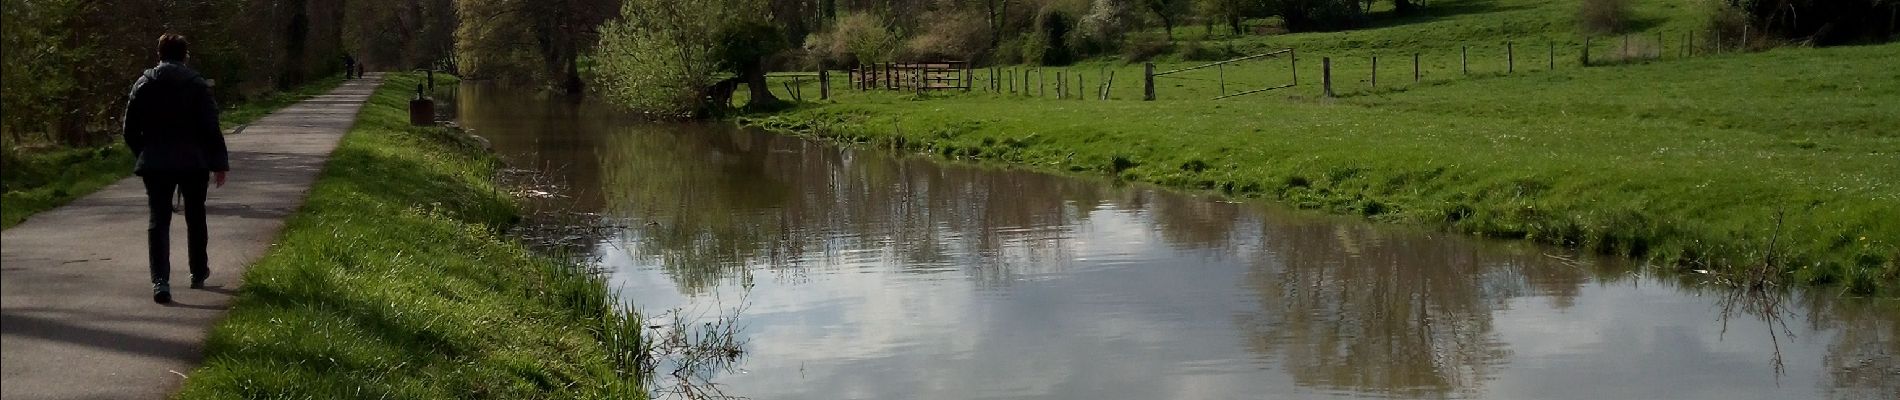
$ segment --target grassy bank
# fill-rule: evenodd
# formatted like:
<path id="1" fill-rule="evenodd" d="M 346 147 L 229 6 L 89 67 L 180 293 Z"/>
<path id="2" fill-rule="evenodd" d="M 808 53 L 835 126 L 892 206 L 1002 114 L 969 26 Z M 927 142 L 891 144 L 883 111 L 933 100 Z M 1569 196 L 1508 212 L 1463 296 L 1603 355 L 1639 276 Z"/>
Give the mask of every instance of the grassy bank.
<path id="1" fill-rule="evenodd" d="M 130 175 L 136 159 L 115 134 L 113 144 L 94 148 L 48 147 L 19 146 L 12 143 L 5 144 L 4 167 L 0 169 L 0 222 L 0 229 L 13 226 L 36 213 L 58 207 Z M 246 124 L 277 110 L 316 95 L 327 93 L 344 81 L 340 75 L 320 80 L 294 89 L 232 104 L 224 109 L 221 121 L 227 131 L 239 125 Z"/>
<path id="2" fill-rule="evenodd" d="M 1280 96 L 1224 100 L 1182 99 L 1151 102 L 1033 99 L 984 93 L 915 95 L 847 92 L 831 102 L 749 119 L 749 123 L 784 132 L 930 153 L 950 158 L 988 160 L 1044 170 L 1113 175 L 1121 179 L 1276 200 L 1301 207 L 1364 215 L 1375 220 L 1433 225 L 1484 236 L 1525 239 L 1635 257 L 1680 270 L 1710 270 L 1735 276 L 1751 270 L 1771 270 L 1810 284 L 1839 286 L 1853 293 L 1890 295 L 1900 290 L 1900 154 L 1900 79 L 1895 79 L 1889 61 L 1900 57 L 1900 44 L 1820 49 L 1787 49 L 1615 67 L 1586 68 L 1421 85 L 1330 100 Z"/>
<path id="3" fill-rule="evenodd" d="M 420 128 L 407 125 L 406 105 L 418 76 L 390 75 L 328 162 L 304 207 L 290 221 L 271 253 L 247 271 L 230 316 L 209 335 L 206 364 L 192 374 L 179 398 L 641 398 L 627 343 L 616 339 L 637 337 L 638 324 L 622 318 L 600 278 L 532 253 L 498 232 L 518 219 L 514 201 L 491 181 L 499 162 L 458 134 L 443 128 Z"/>

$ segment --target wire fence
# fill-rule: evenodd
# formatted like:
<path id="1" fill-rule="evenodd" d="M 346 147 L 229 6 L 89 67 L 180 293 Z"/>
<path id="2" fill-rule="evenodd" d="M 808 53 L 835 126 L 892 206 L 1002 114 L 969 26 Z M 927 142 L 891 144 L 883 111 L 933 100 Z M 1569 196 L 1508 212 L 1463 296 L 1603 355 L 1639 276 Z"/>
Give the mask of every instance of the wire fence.
<path id="1" fill-rule="evenodd" d="M 1155 64 L 1079 67 L 998 66 L 977 68 L 963 61 L 867 64 L 840 71 L 844 86 L 830 80 L 831 71 L 773 74 L 792 81 L 783 83 L 787 96 L 801 102 L 808 98 L 805 87 L 815 83 L 821 86 L 819 99 L 829 99 L 833 89 L 864 91 L 950 92 L 978 92 L 1009 96 L 1066 100 L 1099 100 L 1226 99 L 1262 93 L 1289 91 L 1323 97 L 1347 96 L 1425 83 L 1576 68 L 1684 59 L 1718 53 L 1758 50 L 1773 45 L 1745 30 L 1730 34 L 1712 30 L 1588 36 L 1573 40 L 1509 40 L 1460 46 L 1450 52 L 1442 48 L 1432 52 L 1380 50 L 1364 51 L 1339 57 L 1321 56 L 1315 66 L 1292 47 L 1162 71 Z M 1318 70 L 1318 79 L 1301 80 L 1301 69 Z M 1311 89 L 1299 89 L 1304 81 Z"/>

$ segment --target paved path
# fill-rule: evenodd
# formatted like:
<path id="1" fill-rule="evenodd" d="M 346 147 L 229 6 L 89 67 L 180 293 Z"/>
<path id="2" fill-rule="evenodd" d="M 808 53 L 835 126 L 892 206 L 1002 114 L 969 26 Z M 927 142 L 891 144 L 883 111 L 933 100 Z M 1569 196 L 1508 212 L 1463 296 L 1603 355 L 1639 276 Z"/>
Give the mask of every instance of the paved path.
<path id="1" fill-rule="evenodd" d="M 227 137 L 233 170 L 225 187 L 210 189 L 208 204 L 211 274 L 205 290 L 187 289 L 185 221 L 176 215 L 172 224 L 174 304 L 160 305 L 152 302 L 146 258 L 145 230 L 148 213 L 141 181 L 127 178 L 63 207 L 41 213 L 0 234 L 0 399 L 157 399 L 169 396 L 203 359 L 202 343 L 210 327 L 224 316 L 244 269 L 265 253 L 292 212 L 300 207 L 324 162 L 380 80 L 378 74 L 348 82 L 334 91 L 282 109 L 253 123 L 241 133 Z"/>

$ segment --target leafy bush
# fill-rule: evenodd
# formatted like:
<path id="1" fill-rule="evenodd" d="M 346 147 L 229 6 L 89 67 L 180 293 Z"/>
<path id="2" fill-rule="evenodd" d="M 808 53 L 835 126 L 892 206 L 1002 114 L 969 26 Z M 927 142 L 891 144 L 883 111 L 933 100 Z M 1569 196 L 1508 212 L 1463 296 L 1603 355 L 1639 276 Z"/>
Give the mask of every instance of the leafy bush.
<path id="1" fill-rule="evenodd" d="M 1578 11 L 1578 20 L 1584 30 L 1589 32 L 1602 34 L 1619 32 L 1625 28 L 1631 20 L 1632 12 L 1631 0 L 1583 0 Z"/>
<path id="2" fill-rule="evenodd" d="M 126 91 L 139 71 L 155 64 L 154 41 L 159 34 L 173 32 L 189 36 L 192 67 L 219 83 L 213 89 L 221 102 L 230 103 L 245 97 L 291 87 L 341 70 L 340 2 L 315 2 L 294 8 L 263 0 L 208 0 L 164 6 L 170 13 L 154 13 L 160 2 L 152 1 L 6 0 L 0 18 L 0 74 L 0 132 L 20 142 L 94 146 L 117 126 Z"/>
<path id="3" fill-rule="evenodd" d="M 802 46 L 806 53 L 819 60 L 834 65 L 852 65 L 891 61 L 902 43 L 902 32 L 877 15 L 866 13 L 854 12 L 842 15 L 830 29 L 809 35 Z"/>
<path id="4" fill-rule="evenodd" d="M 1040 37 L 1036 44 L 1029 44 L 1025 46 L 1041 46 L 1040 57 L 1029 57 L 1025 52 L 1025 59 L 1038 61 L 1042 65 L 1067 65 L 1074 62 L 1074 53 L 1067 43 L 1074 26 L 1074 19 L 1065 12 L 1059 9 L 1051 7 L 1045 8 L 1037 20 L 1036 35 Z"/>
<path id="5" fill-rule="evenodd" d="M 1136 19 L 1128 0 L 1093 0 L 1087 13 L 1078 22 L 1077 30 L 1080 38 L 1087 41 L 1112 42 L 1122 40 L 1128 28 Z"/>
<path id="6" fill-rule="evenodd" d="M 987 21 L 984 16 L 971 10 L 958 11 L 954 10 L 938 10 L 925 13 L 920 31 L 905 43 L 903 54 L 910 59 L 971 60 L 986 50 L 990 41 L 990 33 Z"/>
<path id="7" fill-rule="evenodd" d="M 1093 0 L 1089 10 L 1078 22 L 1071 41 L 1076 53 L 1085 56 L 1089 56 L 1111 52 L 1126 41 L 1126 31 L 1136 18 L 1127 0 Z"/>
<path id="8" fill-rule="evenodd" d="M 1238 57 L 1241 53 L 1229 43 L 1224 43 L 1218 46 L 1211 46 L 1201 41 L 1189 41 L 1180 45 L 1179 55 L 1184 61 L 1218 61 Z"/>
<path id="9" fill-rule="evenodd" d="M 1736 7 L 1716 3 L 1710 8 L 1706 29 L 1711 33 L 1707 39 L 1715 47 L 1719 49 L 1736 47 L 1740 45 L 1742 36 L 1747 34 L 1749 19 L 1748 14 Z"/>
<path id="10" fill-rule="evenodd" d="M 719 79 L 721 50 L 715 34 L 722 31 L 723 0 L 627 0 L 622 10 L 622 19 L 601 27 L 601 37 L 596 49 L 593 81 L 597 90 L 614 102 L 650 113 L 673 116 L 703 112 L 708 105 L 701 91 Z"/>
<path id="11" fill-rule="evenodd" d="M 1024 63 L 1036 62 L 1045 65 L 1049 65 L 1044 60 L 1050 48 L 1048 44 L 1048 36 L 1038 30 L 1037 32 L 1027 33 L 1014 42 L 1019 46 L 1019 60 Z"/>
<path id="12" fill-rule="evenodd" d="M 1148 61 L 1169 51 L 1172 46 L 1165 38 L 1153 35 L 1131 35 L 1123 46 L 1123 56 L 1125 61 L 1131 63 Z"/>

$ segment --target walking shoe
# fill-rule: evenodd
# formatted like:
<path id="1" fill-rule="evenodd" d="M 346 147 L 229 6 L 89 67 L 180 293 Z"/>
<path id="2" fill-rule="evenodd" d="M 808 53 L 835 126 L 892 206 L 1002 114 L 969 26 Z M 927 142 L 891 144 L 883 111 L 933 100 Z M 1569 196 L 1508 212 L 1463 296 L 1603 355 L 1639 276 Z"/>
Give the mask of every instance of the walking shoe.
<path id="1" fill-rule="evenodd" d="M 192 289 L 205 289 L 205 282 L 208 276 L 202 276 L 194 275 L 191 280 L 190 287 Z"/>
<path id="2" fill-rule="evenodd" d="M 158 283 L 154 285 L 154 295 L 153 297 L 155 302 L 161 304 L 166 304 L 171 303 L 172 299 L 170 289 L 168 283 Z"/>

